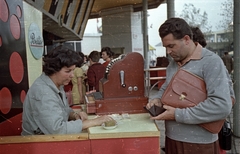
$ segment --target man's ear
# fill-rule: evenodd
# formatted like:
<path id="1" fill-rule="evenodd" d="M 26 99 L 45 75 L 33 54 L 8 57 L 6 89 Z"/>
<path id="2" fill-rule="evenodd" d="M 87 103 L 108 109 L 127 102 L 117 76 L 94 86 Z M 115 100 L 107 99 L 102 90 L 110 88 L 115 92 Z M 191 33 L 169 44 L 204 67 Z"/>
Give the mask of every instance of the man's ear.
<path id="1" fill-rule="evenodd" d="M 183 38 L 186 40 L 191 40 L 189 36 L 190 35 L 185 35 Z"/>
<path id="2" fill-rule="evenodd" d="M 186 44 L 189 44 L 190 40 L 191 42 L 191 37 L 190 39 L 189 35 L 186 35 L 182 38 L 185 40 Z"/>

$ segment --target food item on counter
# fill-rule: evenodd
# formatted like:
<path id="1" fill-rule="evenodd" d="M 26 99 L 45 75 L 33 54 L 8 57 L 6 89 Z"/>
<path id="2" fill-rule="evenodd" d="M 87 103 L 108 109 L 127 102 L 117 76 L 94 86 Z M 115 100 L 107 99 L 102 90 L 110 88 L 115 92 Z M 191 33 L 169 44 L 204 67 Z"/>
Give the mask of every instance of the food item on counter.
<path id="1" fill-rule="evenodd" d="M 111 127 L 116 125 L 116 121 L 114 120 L 110 120 L 112 121 L 108 121 L 104 123 L 105 127 Z"/>

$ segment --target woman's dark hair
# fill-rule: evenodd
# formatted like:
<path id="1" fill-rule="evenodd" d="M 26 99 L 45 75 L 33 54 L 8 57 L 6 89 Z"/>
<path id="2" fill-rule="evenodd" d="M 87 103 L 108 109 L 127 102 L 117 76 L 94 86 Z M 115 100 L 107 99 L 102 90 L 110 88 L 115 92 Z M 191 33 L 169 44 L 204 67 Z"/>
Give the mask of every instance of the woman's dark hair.
<path id="1" fill-rule="evenodd" d="M 79 52 L 77 52 L 79 55 L 81 59 L 77 65 L 76 63 L 76 67 L 81 67 L 83 65 L 84 55 L 80 50 Z"/>
<path id="2" fill-rule="evenodd" d="M 84 55 L 84 56 L 86 59 L 87 62 L 89 60 L 87 55 Z"/>
<path id="3" fill-rule="evenodd" d="M 65 48 L 62 46 L 58 46 L 52 50 L 46 55 L 43 58 L 43 71 L 46 75 L 50 76 L 55 73 L 60 71 L 63 67 L 69 67 L 73 65 L 77 65 L 80 61 L 83 61 L 80 57 L 78 53 L 69 49 Z"/>
<path id="4" fill-rule="evenodd" d="M 207 45 L 206 41 L 204 37 L 204 35 L 201 30 L 197 27 L 191 27 L 191 29 L 193 33 L 193 40 L 194 42 L 198 42 L 202 47 L 205 47 Z"/>
<path id="5" fill-rule="evenodd" d="M 110 47 L 103 47 L 101 50 L 101 55 L 102 53 L 102 52 L 106 52 L 106 53 L 111 59 L 113 57 L 114 53 L 115 52 L 112 52 Z"/>
<path id="6" fill-rule="evenodd" d="M 175 39 L 181 39 L 186 35 L 188 35 L 192 40 L 193 36 L 191 35 L 193 35 L 190 27 L 185 20 L 184 20 L 180 18 L 171 18 L 167 20 L 160 26 L 159 31 L 160 37 L 163 38 L 169 34 L 171 34 L 173 35 Z"/>

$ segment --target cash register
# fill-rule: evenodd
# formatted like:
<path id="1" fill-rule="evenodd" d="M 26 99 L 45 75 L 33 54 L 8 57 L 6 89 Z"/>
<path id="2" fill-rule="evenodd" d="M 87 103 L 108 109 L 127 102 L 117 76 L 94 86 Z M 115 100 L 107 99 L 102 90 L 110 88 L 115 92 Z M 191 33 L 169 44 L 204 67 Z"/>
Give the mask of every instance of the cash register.
<path id="1" fill-rule="evenodd" d="M 144 79 L 144 60 L 141 54 L 136 52 L 132 52 L 124 55 L 120 55 L 119 57 L 112 60 L 110 62 L 106 68 L 105 76 L 99 81 L 99 92 L 95 92 L 91 93 L 86 96 L 87 102 L 87 113 L 94 113 L 98 115 L 105 114 L 111 114 L 118 113 L 116 114 L 129 113 L 140 113 L 145 112 L 144 107 L 147 103 L 149 99 L 145 96 Z"/>

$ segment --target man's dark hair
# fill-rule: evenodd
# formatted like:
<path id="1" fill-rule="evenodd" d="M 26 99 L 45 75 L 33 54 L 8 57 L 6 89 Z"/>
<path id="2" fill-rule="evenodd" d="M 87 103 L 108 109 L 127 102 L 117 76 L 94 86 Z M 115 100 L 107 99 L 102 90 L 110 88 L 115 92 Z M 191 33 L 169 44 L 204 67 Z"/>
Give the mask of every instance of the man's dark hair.
<path id="1" fill-rule="evenodd" d="M 99 62 L 100 57 L 100 53 L 97 51 L 93 51 L 89 54 L 88 58 L 89 56 L 89 60 L 90 59 L 94 62 Z"/>
<path id="2" fill-rule="evenodd" d="M 184 20 L 180 18 L 171 18 L 167 20 L 160 26 L 159 31 L 160 37 L 163 38 L 169 34 L 172 34 L 175 39 L 181 39 L 186 35 L 188 35 L 191 39 L 193 38 L 192 35 L 193 35 L 190 27 L 185 20 Z"/>
<path id="3" fill-rule="evenodd" d="M 227 55 L 228 55 L 228 51 L 225 51 L 224 54 Z"/>
<path id="4" fill-rule="evenodd" d="M 60 71 L 63 67 L 69 67 L 73 65 L 77 65 L 81 59 L 78 53 L 62 46 L 59 46 L 48 52 L 48 54 L 43 57 L 43 71 L 46 75 L 50 76 L 55 73 Z"/>
<path id="5" fill-rule="evenodd" d="M 205 39 L 204 36 L 204 35 L 201 30 L 197 27 L 191 27 L 191 29 L 193 33 L 193 40 L 194 42 L 198 42 L 202 47 L 206 47 L 207 44 Z"/>

